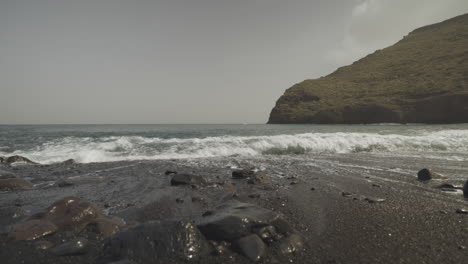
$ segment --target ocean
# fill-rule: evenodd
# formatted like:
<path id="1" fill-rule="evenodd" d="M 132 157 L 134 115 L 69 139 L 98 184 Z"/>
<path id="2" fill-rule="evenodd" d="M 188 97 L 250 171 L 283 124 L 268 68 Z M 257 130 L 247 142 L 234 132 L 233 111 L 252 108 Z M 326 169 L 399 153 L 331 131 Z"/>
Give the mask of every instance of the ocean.
<path id="1" fill-rule="evenodd" d="M 437 160 L 468 161 L 468 124 L 444 125 L 428 125 L 412 124 L 408 125 L 388 124 L 364 125 L 287 125 L 243 124 L 238 125 L 0 125 L 0 156 L 21 155 L 38 162 L 48 164 L 73 159 L 82 163 L 134 160 L 183 159 L 226 157 L 271 157 L 276 156 L 291 157 L 324 154 L 370 153 L 387 157 L 424 157 Z"/>

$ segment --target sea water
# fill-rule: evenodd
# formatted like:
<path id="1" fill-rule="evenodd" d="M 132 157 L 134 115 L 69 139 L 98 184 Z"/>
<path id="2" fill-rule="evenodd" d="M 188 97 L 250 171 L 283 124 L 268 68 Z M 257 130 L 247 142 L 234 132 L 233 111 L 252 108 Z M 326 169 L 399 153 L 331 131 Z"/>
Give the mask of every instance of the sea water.
<path id="1" fill-rule="evenodd" d="M 427 125 L 413 124 L 407 125 L 387 124 L 365 125 L 271 125 L 259 124 L 237 125 L 230 125 L 0 125 L 0 156 L 21 155 L 38 162 L 46 164 L 72 159 L 82 163 L 131 160 L 182 159 L 226 157 L 230 156 L 243 157 L 295 156 L 316 154 L 373 153 L 399 157 L 411 157 L 418 156 L 436 159 L 459 161 L 468 161 L 468 124 L 444 125 Z"/>

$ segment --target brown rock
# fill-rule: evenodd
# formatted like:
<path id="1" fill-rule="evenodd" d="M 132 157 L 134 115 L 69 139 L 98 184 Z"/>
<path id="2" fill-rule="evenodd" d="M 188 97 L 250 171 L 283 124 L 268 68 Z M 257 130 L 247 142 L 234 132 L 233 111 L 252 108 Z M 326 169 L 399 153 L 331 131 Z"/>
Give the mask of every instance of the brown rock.
<path id="1" fill-rule="evenodd" d="M 57 231 L 58 227 L 50 221 L 46 220 L 32 219 L 34 220 L 29 220 L 25 222 L 20 223 L 16 225 L 13 232 L 8 235 L 16 240 L 33 240 L 46 235 L 51 234 Z"/>
<path id="2" fill-rule="evenodd" d="M 48 220 L 56 225 L 59 229 L 68 230 L 73 230 L 78 231 L 84 228 L 88 224 L 101 217 L 103 215 L 98 208 L 94 204 L 84 201 L 77 197 L 69 196 L 55 202 L 45 210 L 45 211 L 32 216 L 31 219 L 44 219 Z"/>
<path id="3" fill-rule="evenodd" d="M 7 179 L 0 179 L 0 190 L 4 191 L 7 190 L 13 190 L 24 189 L 28 189 L 33 187 L 32 183 L 26 180 L 17 178 L 11 178 Z"/>

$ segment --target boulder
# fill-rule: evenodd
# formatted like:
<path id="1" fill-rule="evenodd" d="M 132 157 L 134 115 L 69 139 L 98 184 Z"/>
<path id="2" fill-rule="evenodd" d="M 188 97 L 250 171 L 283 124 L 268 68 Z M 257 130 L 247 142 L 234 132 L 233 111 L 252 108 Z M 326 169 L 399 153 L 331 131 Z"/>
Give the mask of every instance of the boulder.
<path id="1" fill-rule="evenodd" d="M 3 163 L 10 164 L 17 163 L 17 162 L 33 164 L 39 164 L 36 162 L 34 162 L 27 158 L 22 156 L 16 155 L 3 159 Z"/>
<path id="2" fill-rule="evenodd" d="M 255 205 L 234 201 L 229 201 L 216 208 L 212 213 L 207 215 L 199 220 L 197 225 L 200 230 L 208 239 L 232 241 L 251 234 L 255 232 L 254 228 L 271 225 L 280 233 L 286 233 L 289 231 L 289 227 L 282 217 L 282 216 L 275 212 Z"/>
<path id="3" fill-rule="evenodd" d="M 185 262 L 197 259 L 203 253 L 207 250 L 207 242 L 196 227 L 196 226 L 189 222 L 164 220 L 166 221 L 151 221 L 120 232 L 110 237 L 105 241 L 103 251 L 105 258 L 112 261 L 128 259 L 143 263 L 168 263 L 172 261 L 176 261 Z"/>
<path id="4" fill-rule="evenodd" d="M 432 174 L 430 170 L 425 168 L 419 171 L 417 175 L 417 179 L 421 181 L 428 181 L 432 179 Z"/>
<path id="5" fill-rule="evenodd" d="M 88 246 L 88 240 L 84 238 L 77 238 L 70 241 L 64 243 L 55 247 L 50 249 L 49 251 L 53 254 L 59 256 L 77 255 L 84 254 L 87 252 Z"/>
<path id="6" fill-rule="evenodd" d="M 245 256 L 252 261 L 256 262 L 261 260 L 261 258 L 265 255 L 266 249 L 266 247 L 262 240 L 257 235 L 253 234 L 245 237 L 243 237 L 235 241 L 233 245 L 236 250 L 240 253 Z"/>
<path id="7" fill-rule="evenodd" d="M 203 184 L 205 183 L 205 179 L 202 177 L 197 175 L 187 174 L 174 174 L 171 180 L 171 185 L 198 185 Z"/>
<path id="8" fill-rule="evenodd" d="M 7 179 L 0 179 L 0 190 L 2 191 L 13 190 L 24 189 L 28 189 L 33 187 L 32 183 L 26 180 L 17 178 L 9 178 Z"/>

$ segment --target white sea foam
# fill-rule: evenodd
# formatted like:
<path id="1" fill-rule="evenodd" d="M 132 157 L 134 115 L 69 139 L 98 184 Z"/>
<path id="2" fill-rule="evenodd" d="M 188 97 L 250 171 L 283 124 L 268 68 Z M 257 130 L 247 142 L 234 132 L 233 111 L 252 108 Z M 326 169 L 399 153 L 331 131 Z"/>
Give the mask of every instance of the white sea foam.
<path id="1" fill-rule="evenodd" d="M 435 132 L 416 132 L 412 135 L 365 133 L 309 133 L 290 135 L 258 136 L 228 136 L 184 139 L 176 138 L 169 139 L 134 136 L 118 136 L 98 138 L 92 138 L 68 137 L 51 141 L 26 151 L 17 151 L 8 154 L 0 151 L 0 155 L 22 155 L 42 163 L 50 163 L 62 161 L 71 158 L 83 163 L 126 160 L 196 158 L 230 156 L 232 155 L 249 156 L 272 154 L 334 153 L 380 152 L 437 154 L 450 153 L 456 160 L 461 158 L 453 153 L 468 155 L 468 130 L 444 130 Z"/>

